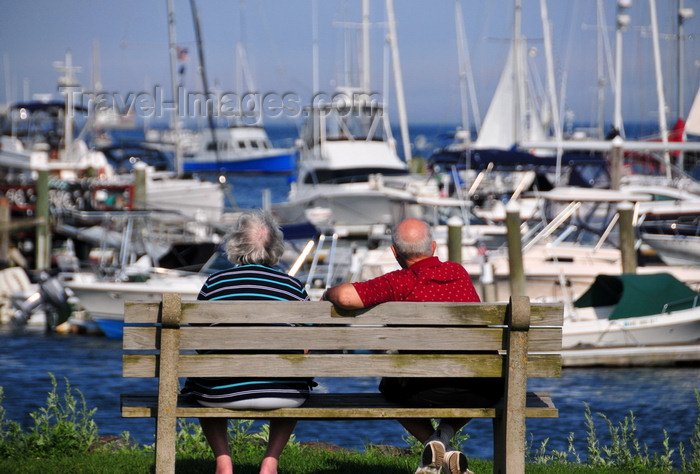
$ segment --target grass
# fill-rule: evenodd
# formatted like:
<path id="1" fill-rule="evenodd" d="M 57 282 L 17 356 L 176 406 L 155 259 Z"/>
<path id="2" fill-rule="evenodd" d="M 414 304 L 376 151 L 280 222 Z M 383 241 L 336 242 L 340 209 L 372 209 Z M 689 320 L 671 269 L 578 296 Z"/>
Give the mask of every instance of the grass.
<path id="1" fill-rule="evenodd" d="M 65 380 L 65 392 L 61 395 L 55 378 L 51 375 L 52 390 L 47 395 L 46 406 L 30 414 L 34 426 L 25 428 L 7 418 L 2 404 L 3 390 L 0 386 L 0 472 L 9 474 L 30 472 L 53 473 L 153 473 L 154 458 L 152 445 L 139 445 L 131 440 L 128 433 L 113 438 L 99 437 L 97 426 L 92 418 L 96 410 L 86 406 L 84 397 Z M 560 451 L 549 449 L 547 439 L 538 446 L 527 446 L 527 473 L 624 473 L 641 472 L 658 473 L 681 472 L 700 472 L 700 416 L 696 415 L 696 422 L 687 445 L 672 446 L 666 435 L 662 452 L 652 452 L 638 439 L 633 412 L 616 425 L 602 413 L 593 414 L 586 405 L 587 448 L 585 453 L 576 452 L 572 432 L 569 437 L 567 449 Z M 394 474 L 413 472 L 418 464 L 421 444 L 406 434 L 407 448 L 369 445 L 362 453 L 323 443 L 299 443 L 292 437 L 280 461 L 280 473 L 291 474 L 351 473 Z M 251 432 L 252 421 L 232 420 L 228 426 L 236 474 L 257 473 L 264 451 L 268 426 L 264 425 L 259 432 Z M 178 420 L 178 451 L 176 468 L 178 473 L 214 472 L 214 460 L 197 422 Z M 477 473 L 494 471 L 490 460 L 470 459 L 470 469 Z M 610 442 L 602 444 L 596 431 L 596 415 L 608 429 Z M 454 443 L 460 445 L 468 438 L 460 433 Z M 696 391 L 696 402 L 700 408 L 700 395 Z"/>

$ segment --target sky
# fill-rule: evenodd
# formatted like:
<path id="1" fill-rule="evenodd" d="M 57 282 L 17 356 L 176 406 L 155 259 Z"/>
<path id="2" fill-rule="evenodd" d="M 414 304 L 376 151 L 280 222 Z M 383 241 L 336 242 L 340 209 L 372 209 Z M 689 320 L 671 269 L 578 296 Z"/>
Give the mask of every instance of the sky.
<path id="1" fill-rule="evenodd" d="M 99 76 L 103 89 L 124 101 L 140 92 L 151 93 L 159 86 L 167 97 L 171 92 L 167 0 L 0 0 L 3 4 L 0 26 L 0 58 L 2 62 L 0 102 L 15 102 L 39 93 L 56 93 L 58 74 L 52 64 L 64 61 L 66 51 L 71 50 L 73 64 L 82 68 L 76 77 L 85 90 L 92 90 L 95 47 L 99 52 Z M 313 79 L 313 0 L 196 0 L 209 88 L 236 92 L 236 42 L 244 44 L 256 91 L 266 94 L 294 94 L 305 106 L 311 100 Z M 400 63 L 409 123 L 461 123 L 461 105 L 454 0 L 394 0 Z M 552 36 L 554 69 L 557 92 L 570 121 L 593 122 L 599 117 L 596 42 L 596 0 L 548 0 Z M 515 0 L 460 0 L 479 117 L 483 119 L 505 62 L 512 34 Z M 623 117 L 626 122 L 654 120 L 658 118 L 649 0 L 634 0 L 627 11 L 631 21 L 623 36 Z M 343 80 L 346 63 L 356 73 L 357 67 L 344 52 L 345 44 L 356 50 L 359 43 L 358 26 L 361 19 L 361 0 L 317 0 L 320 91 L 331 95 Z M 670 125 L 679 115 L 676 17 L 678 0 L 661 0 L 657 7 L 665 101 Z M 385 96 L 393 123 L 397 120 L 395 92 L 385 93 L 383 76 L 387 63 L 385 1 L 371 0 L 371 89 Z M 681 109 L 686 115 L 700 84 L 700 0 L 682 0 L 685 7 L 695 10 L 695 16 L 685 21 L 684 98 Z M 190 0 L 173 0 L 176 44 L 188 51 L 182 79 L 188 90 L 202 90 Z M 529 61 L 536 66 L 540 102 L 546 97 L 546 72 L 540 0 L 522 0 L 523 34 L 528 40 Z M 614 50 L 616 1 L 600 0 L 604 7 L 605 35 Z M 612 83 L 608 74 L 603 116 L 607 122 L 612 121 Z M 612 64 L 611 55 L 603 63 Z"/>

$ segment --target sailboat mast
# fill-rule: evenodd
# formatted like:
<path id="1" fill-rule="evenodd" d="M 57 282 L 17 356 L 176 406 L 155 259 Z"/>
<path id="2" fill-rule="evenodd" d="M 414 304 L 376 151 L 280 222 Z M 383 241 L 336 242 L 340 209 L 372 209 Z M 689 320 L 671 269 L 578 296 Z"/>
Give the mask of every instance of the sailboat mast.
<path id="1" fill-rule="evenodd" d="M 200 23 L 195 2 L 195 0 L 190 0 L 190 4 L 193 18 L 199 60 L 204 92 L 207 104 L 209 104 L 210 93 L 209 93 L 202 42 Z M 217 163 L 220 163 L 219 148 L 216 134 L 216 130 L 213 117 L 213 111 L 208 109 L 206 113 L 214 145 L 214 151 Z M 219 177 L 219 181 L 222 185 L 226 182 L 226 178 L 222 173 Z"/>
<path id="2" fill-rule="evenodd" d="M 396 28 L 396 23 L 394 13 L 393 0 L 386 0 L 385 4 L 386 8 L 389 31 L 389 39 L 391 47 L 393 69 L 396 91 L 397 105 L 405 162 L 410 163 L 412 159 L 412 154 L 408 129 L 405 100 L 397 39 Z"/>
<path id="3" fill-rule="evenodd" d="M 659 124 L 662 142 L 668 144 L 668 128 L 666 118 L 666 103 L 663 90 L 663 76 L 661 68 L 661 63 L 657 14 L 656 5 L 656 0 L 649 0 L 654 62 L 655 68 L 656 86 L 658 109 Z M 670 154 L 667 148 L 663 154 L 666 165 L 666 171 L 667 177 L 670 183 L 672 176 L 671 171 Z"/>
<path id="4" fill-rule="evenodd" d="M 561 159 L 563 154 L 563 150 L 561 146 L 562 136 L 554 73 L 554 66 L 552 45 L 551 32 L 551 25 L 548 14 L 548 9 L 546 0 L 540 0 L 541 22 L 542 22 L 547 70 L 547 83 L 552 119 L 552 126 L 557 144 L 556 184 L 559 184 L 561 172 Z"/>
<path id="5" fill-rule="evenodd" d="M 598 87 L 598 108 L 597 129 L 598 127 L 597 137 L 600 138 L 604 137 L 605 97 L 605 82 L 606 84 L 604 69 L 604 39 L 608 33 L 604 30 L 605 24 L 603 17 L 603 9 L 602 0 L 596 0 L 596 47 L 597 65 Z"/>
<path id="6" fill-rule="evenodd" d="M 362 3 L 362 72 L 361 88 L 363 93 L 370 93 L 370 23 L 369 18 L 370 0 L 363 0 Z"/>
<path id="7" fill-rule="evenodd" d="M 630 20 L 629 15 L 622 13 L 631 6 L 631 0 L 618 0 L 617 5 L 616 26 L 615 55 L 615 80 L 614 103 L 614 109 L 613 126 L 624 139 L 624 134 L 621 107 L 622 96 L 621 92 L 622 84 L 622 53 L 623 49 L 622 38 L 622 33 L 626 28 Z"/>
<path id="8" fill-rule="evenodd" d="M 319 92 L 319 56 L 318 33 L 318 0 L 313 0 L 312 3 L 312 90 L 312 97 Z"/>
<path id="9" fill-rule="evenodd" d="M 522 111 L 521 97 L 522 99 L 524 92 L 521 88 L 522 84 L 521 79 L 522 75 L 521 60 L 520 58 L 522 49 L 521 46 L 521 29 L 522 13 L 521 0 L 515 0 L 514 7 L 513 58 L 513 92 L 514 96 L 513 105 L 513 122 L 514 140 L 517 145 L 523 140 L 522 128 L 523 122 L 521 115 Z"/>
<path id="10" fill-rule="evenodd" d="M 471 141 L 471 135 L 469 118 L 468 113 L 467 88 L 467 73 L 465 44 L 466 40 L 463 24 L 463 18 L 460 0 L 455 0 L 455 22 L 457 38 L 457 49 L 458 57 L 459 79 L 461 103 L 462 123 L 462 128 L 464 131 L 464 141 L 465 145 L 469 146 Z"/>
<path id="11" fill-rule="evenodd" d="M 175 17 L 173 5 L 173 0 L 167 0 L 168 22 L 169 48 L 172 97 L 175 109 L 171 116 L 171 128 L 174 133 L 175 155 L 175 170 L 178 177 L 183 175 L 182 151 L 180 144 L 180 125 L 179 121 L 180 111 L 179 90 L 177 78 L 177 51 L 175 29 Z"/>

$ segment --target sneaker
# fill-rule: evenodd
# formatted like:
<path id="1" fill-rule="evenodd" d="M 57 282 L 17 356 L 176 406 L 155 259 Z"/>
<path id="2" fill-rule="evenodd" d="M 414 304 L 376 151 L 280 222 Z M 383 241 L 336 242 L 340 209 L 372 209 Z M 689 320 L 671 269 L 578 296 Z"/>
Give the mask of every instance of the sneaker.
<path id="1" fill-rule="evenodd" d="M 449 451 L 444 454 L 443 466 L 442 466 L 446 474 L 475 474 L 468 469 L 468 461 L 466 456 L 459 451 Z"/>
<path id="2" fill-rule="evenodd" d="M 434 440 L 426 443 L 424 447 L 421 459 L 421 463 L 414 474 L 438 474 L 441 472 L 445 455 L 445 446 L 440 440 Z"/>

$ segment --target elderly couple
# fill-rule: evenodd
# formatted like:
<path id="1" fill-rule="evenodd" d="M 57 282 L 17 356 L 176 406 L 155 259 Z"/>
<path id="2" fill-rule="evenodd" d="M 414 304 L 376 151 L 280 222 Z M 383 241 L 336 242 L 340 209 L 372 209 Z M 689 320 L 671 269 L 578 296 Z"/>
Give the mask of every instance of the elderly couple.
<path id="1" fill-rule="evenodd" d="M 345 283 L 328 289 L 322 298 L 342 308 L 358 309 L 389 301 L 442 301 L 469 302 L 480 301 L 466 269 L 454 262 L 442 262 L 434 256 L 436 245 L 429 226 L 418 219 L 405 219 L 392 232 L 392 250 L 401 269 L 365 282 Z M 309 297 L 300 281 L 275 268 L 282 256 L 284 244 L 282 232 L 271 215 L 258 210 L 242 214 L 226 243 L 226 254 L 234 267 L 211 275 L 201 289 L 198 299 L 308 301 Z M 203 378 L 188 378 L 182 391 L 203 405 L 241 409 L 267 409 L 299 406 L 307 399 L 313 382 L 299 379 L 286 380 Z M 470 379 L 447 380 L 438 378 L 410 380 L 384 378 L 378 388 L 387 399 L 414 406 L 434 406 L 476 403 L 494 403 L 500 398 L 503 388 L 499 380 L 481 379 L 477 388 Z M 469 472 L 465 455 L 449 446 L 453 435 L 470 420 L 466 419 L 443 419 L 436 430 L 428 419 L 400 420 L 403 426 L 424 445 L 420 465 L 414 473 L 419 474 L 441 473 L 460 474 Z M 232 473 L 233 469 L 227 434 L 228 419 L 202 418 L 200 422 L 205 436 L 215 456 L 217 474 Z M 259 474 L 277 474 L 279 457 L 294 429 L 296 420 L 272 419 L 270 423 L 269 440 Z"/>

